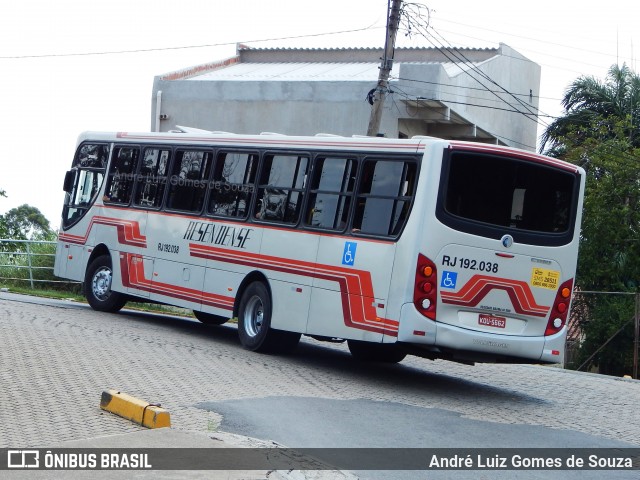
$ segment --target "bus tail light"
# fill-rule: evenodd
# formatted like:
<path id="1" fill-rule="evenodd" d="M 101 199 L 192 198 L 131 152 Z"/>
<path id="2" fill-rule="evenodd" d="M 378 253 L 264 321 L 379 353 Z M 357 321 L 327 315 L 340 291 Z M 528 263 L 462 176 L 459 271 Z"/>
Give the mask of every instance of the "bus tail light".
<path id="1" fill-rule="evenodd" d="M 423 315 L 430 319 L 436 320 L 437 292 L 437 272 L 436 265 L 424 255 L 419 253 L 416 271 L 414 287 L 414 304 L 417 310 Z"/>
<path id="2" fill-rule="evenodd" d="M 569 308 L 571 300 L 573 278 L 561 284 L 557 292 L 556 298 L 552 307 L 545 332 L 545 336 L 556 334 L 563 328 L 566 323 L 569 312 Z"/>

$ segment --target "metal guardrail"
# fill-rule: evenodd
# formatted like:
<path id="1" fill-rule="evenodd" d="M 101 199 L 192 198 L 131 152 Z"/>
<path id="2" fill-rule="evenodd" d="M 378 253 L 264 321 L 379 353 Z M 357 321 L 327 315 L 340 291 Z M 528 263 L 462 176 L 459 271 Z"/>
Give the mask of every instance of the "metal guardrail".
<path id="1" fill-rule="evenodd" d="M 39 253 L 33 251 L 32 246 L 36 244 L 47 244 L 56 245 L 57 241 L 18 240 L 10 239 L 0 239 L 0 261 L 4 261 L 0 265 L 0 280 L 24 281 L 29 283 L 32 289 L 36 282 L 48 283 L 78 283 L 64 280 L 44 279 L 40 279 L 34 278 L 34 272 L 40 270 L 46 270 L 53 271 L 53 266 L 42 266 L 34 265 L 34 257 L 55 257 L 55 253 Z M 28 278 L 8 277 L 3 275 L 3 268 L 20 269 L 28 269 Z M 26 257 L 26 262 L 6 263 L 7 256 L 11 258 L 17 258 Z M 23 246 L 22 250 L 17 246 Z M 8 250 L 6 246 L 12 247 Z"/>

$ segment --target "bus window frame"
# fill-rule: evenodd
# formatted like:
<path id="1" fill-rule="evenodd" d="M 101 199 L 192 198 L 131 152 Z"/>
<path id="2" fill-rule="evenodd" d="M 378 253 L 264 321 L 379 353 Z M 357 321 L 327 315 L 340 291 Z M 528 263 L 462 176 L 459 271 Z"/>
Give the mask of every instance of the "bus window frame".
<path id="1" fill-rule="evenodd" d="M 137 183 L 137 177 L 141 162 L 141 156 L 144 144 L 138 143 L 113 143 L 112 145 L 107 168 L 105 172 L 103 203 L 120 207 L 134 207 L 133 203 L 133 199 Z M 115 151 L 124 148 L 138 149 L 138 157 L 136 161 L 136 165 L 132 172 L 131 172 L 126 175 L 132 175 L 132 184 L 128 200 L 127 202 L 120 202 L 111 200 L 107 195 L 107 189 L 111 187 L 112 180 L 110 174 L 113 165 Z"/>
<path id="2" fill-rule="evenodd" d="M 314 153 L 310 170 L 303 211 L 301 227 L 309 231 L 326 233 L 340 235 L 345 235 L 351 232 L 350 226 L 354 212 L 354 207 L 355 197 L 358 186 L 359 171 L 363 156 L 351 152 L 333 151 L 320 151 Z M 350 199 L 345 226 L 339 229 L 314 226 L 306 221 L 305 216 L 311 215 L 310 204 L 311 196 L 319 194 L 334 195 L 338 197 L 346 197 Z M 312 185 L 315 177 L 319 161 L 328 159 L 342 159 L 353 162 L 355 166 L 355 172 L 353 188 L 350 193 L 341 191 L 337 192 L 319 189 L 312 189 Z"/>
<path id="3" fill-rule="evenodd" d="M 350 234 L 357 237 L 382 239 L 390 241 L 398 241 L 401 237 L 412 214 L 421 174 L 423 157 L 412 154 L 407 154 L 403 155 L 393 154 L 386 155 L 381 153 L 377 153 L 373 155 L 367 154 L 362 155 L 359 161 L 356 183 L 356 187 L 354 190 L 354 201 L 351 208 L 349 223 Z M 399 162 L 404 164 L 411 163 L 415 165 L 415 179 L 413 187 L 413 193 L 409 196 L 386 196 L 374 194 L 362 194 L 363 179 L 365 164 L 369 161 L 386 161 Z M 356 214 L 358 199 L 359 197 L 367 198 L 394 199 L 394 203 L 408 201 L 409 207 L 401 226 L 397 234 L 382 234 L 362 232 L 353 226 Z"/>
<path id="4" fill-rule="evenodd" d="M 147 211 L 160 211 L 164 209 L 164 205 L 169 183 L 169 173 L 173 165 L 173 160 L 175 152 L 175 148 L 173 145 L 151 144 L 142 144 L 141 146 L 140 159 L 135 176 L 136 180 L 136 184 L 133 191 L 131 202 L 131 208 L 134 208 Z M 164 179 L 165 187 L 157 207 L 149 206 L 139 204 L 134 201 L 140 188 L 143 188 L 146 183 L 142 181 L 142 177 L 141 170 L 145 152 L 150 149 L 168 150 L 170 155 L 167 164 L 167 174 Z"/>
<path id="5" fill-rule="evenodd" d="M 64 177 L 68 176 L 70 172 L 74 172 L 73 184 L 70 192 L 65 192 L 65 200 L 61 217 L 61 229 L 65 231 L 71 228 L 83 219 L 89 211 L 93 207 L 101 192 L 105 187 L 114 146 L 112 142 L 102 141 L 85 140 L 78 145 L 75 150 L 71 168 Z M 67 200 L 71 202 L 78 186 L 81 171 L 90 171 L 94 173 L 103 173 L 103 180 L 86 205 L 68 203 Z M 86 167 L 79 165 L 79 155 L 82 148 L 87 145 L 106 146 L 108 151 L 107 156 L 105 167 Z M 74 208 L 82 211 L 82 214 L 78 215 L 70 222 L 65 222 L 66 214 L 70 208 Z"/>
<path id="6" fill-rule="evenodd" d="M 301 229 L 302 218 L 306 208 L 308 193 L 309 180 L 311 172 L 314 151 L 310 150 L 276 149 L 266 149 L 260 151 L 260 157 L 255 180 L 255 189 L 253 193 L 249 217 L 250 221 L 262 225 L 274 225 L 294 229 Z M 261 189 L 266 189 L 274 186 L 260 183 L 267 156 L 298 157 L 298 162 L 301 157 L 307 158 L 307 168 L 304 182 L 302 188 L 288 187 L 275 187 L 298 192 L 302 194 L 302 203 L 300 207 L 297 207 L 298 215 L 295 222 L 276 221 L 257 217 L 257 208 L 259 200 L 259 194 Z"/>
<path id="7" fill-rule="evenodd" d="M 577 216 L 577 207 L 580 195 L 581 177 L 580 172 L 557 168 L 545 163 L 533 161 L 518 155 L 501 152 L 473 152 L 450 149 L 445 149 L 443 153 L 435 215 L 439 222 L 459 232 L 499 240 L 505 235 L 510 235 L 515 243 L 547 247 L 554 247 L 567 245 L 574 241 L 575 235 L 575 227 Z M 569 219 L 569 227 L 566 231 L 557 233 L 553 232 L 539 232 L 531 230 L 520 229 L 508 226 L 498 226 L 459 216 L 447 211 L 445 207 L 451 167 L 451 156 L 456 153 L 468 155 L 487 156 L 518 162 L 527 165 L 533 165 L 538 168 L 573 176 L 573 190 L 571 194 L 571 213 Z"/>
<path id="8" fill-rule="evenodd" d="M 262 162 L 263 151 L 259 150 L 242 148 L 234 149 L 235 148 L 214 147 L 215 154 L 211 169 L 207 188 L 203 216 L 224 221 L 232 221 L 244 223 L 250 223 L 252 216 L 253 206 L 256 201 L 257 191 L 258 191 L 257 182 Z M 218 166 L 220 156 L 227 154 L 245 154 L 248 156 L 254 155 L 257 157 L 255 171 L 255 176 L 252 183 L 240 184 L 251 187 L 249 200 L 245 216 L 241 217 L 227 216 L 210 212 L 210 203 L 212 199 L 212 190 L 215 189 L 218 182 L 215 178 L 216 170 Z M 229 185 L 241 185 L 239 184 L 235 184 L 228 183 Z"/>
<path id="9" fill-rule="evenodd" d="M 208 196 L 210 185 L 210 178 L 215 168 L 216 160 L 216 154 L 217 150 L 216 146 L 208 146 L 185 145 L 181 144 L 179 145 L 174 145 L 171 158 L 169 164 L 169 168 L 167 178 L 167 187 L 165 190 L 162 205 L 162 210 L 183 215 L 189 215 L 193 216 L 204 217 L 207 208 Z M 187 210 L 174 208 L 167 205 L 171 194 L 173 171 L 177 161 L 177 157 L 181 151 L 202 152 L 211 153 L 211 160 L 208 172 L 206 178 L 198 180 L 198 182 L 207 182 L 204 187 L 203 200 L 199 210 Z"/>

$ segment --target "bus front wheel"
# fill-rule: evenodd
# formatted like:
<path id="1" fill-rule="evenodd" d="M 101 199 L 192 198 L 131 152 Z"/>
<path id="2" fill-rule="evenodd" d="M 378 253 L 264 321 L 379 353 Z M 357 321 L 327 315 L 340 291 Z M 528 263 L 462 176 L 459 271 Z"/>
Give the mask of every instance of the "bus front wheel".
<path id="1" fill-rule="evenodd" d="M 406 352 L 405 352 L 395 344 L 384 344 L 352 340 L 348 340 L 347 343 L 350 351 L 354 358 L 361 361 L 370 362 L 399 363 L 406 357 Z"/>
<path id="2" fill-rule="evenodd" d="M 126 295 L 111 290 L 113 273 L 110 255 L 101 255 L 93 260 L 87 269 L 85 279 L 85 294 L 88 302 L 94 310 L 108 312 L 117 312 L 127 303 Z"/>
<path id="3" fill-rule="evenodd" d="M 249 350 L 259 352 L 287 353 L 295 349 L 299 341 L 301 333 L 287 332 L 271 328 L 271 320 L 272 308 L 271 297 L 267 288 L 262 282 L 257 281 L 250 284 L 241 296 L 238 312 L 238 332 L 241 344 Z"/>

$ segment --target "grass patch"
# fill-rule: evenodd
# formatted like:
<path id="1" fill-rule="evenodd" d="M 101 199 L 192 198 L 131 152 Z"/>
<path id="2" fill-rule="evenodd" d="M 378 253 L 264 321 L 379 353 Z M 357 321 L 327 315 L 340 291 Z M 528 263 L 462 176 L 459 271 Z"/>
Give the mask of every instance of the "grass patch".
<path id="1" fill-rule="evenodd" d="M 11 293 L 29 295 L 46 298 L 61 299 L 69 299 L 75 301 L 87 303 L 83 295 L 69 291 L 57 290 L 42 289 L 25 287 L 12 285 L 0 285 L 0 288 L 6 288 Z"/>
<path id="2" fill-rule="evenodd" d="M 26 287 L 0 284 L 0 288 L 6 288 L 8 292 L 18 294 L 29 295 L 38 297 L 65 300 L 69 300 L 83 303 L 87 303 L 86 298 L 80 294 L 67 291 L 40 289 L 33 289 Z M 169 315 L 193 317 L 193 314 L 191 310 L 173 306 L 150 303 L 142 303 L 131 301 L 125 306 L 126 309 L 151 312 L 160 313 Z"/>

